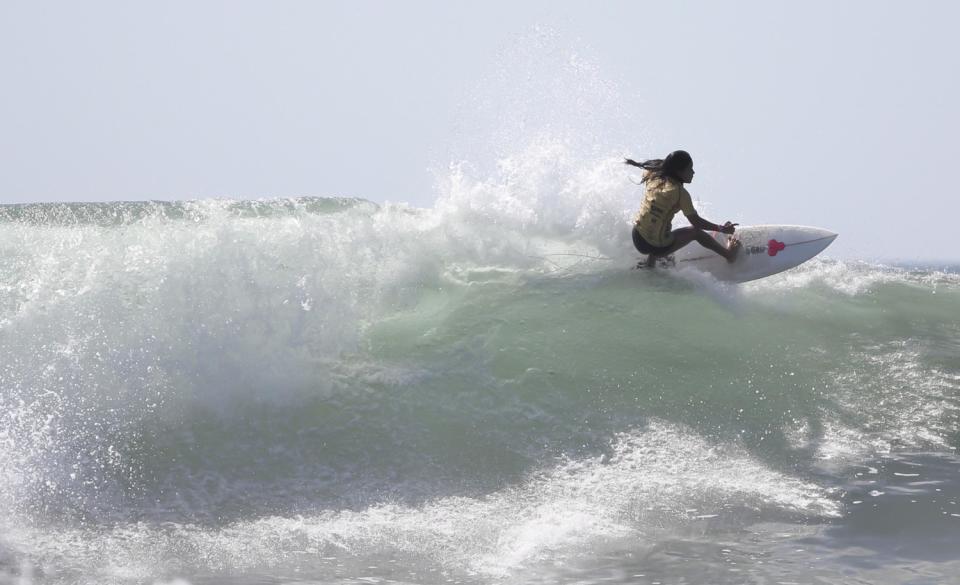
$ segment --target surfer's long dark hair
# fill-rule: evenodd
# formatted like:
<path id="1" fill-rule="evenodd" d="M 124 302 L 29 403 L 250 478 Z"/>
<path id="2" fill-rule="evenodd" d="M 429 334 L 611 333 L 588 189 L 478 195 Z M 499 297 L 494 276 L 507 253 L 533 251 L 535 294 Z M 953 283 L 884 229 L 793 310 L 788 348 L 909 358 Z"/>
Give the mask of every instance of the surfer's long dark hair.
<path id="1" fill-rule="evenodd" d="M 680 174 L 694 163 L 690 154 L 683 150 L 676 150 L 667 155 L 665 159 L 651 159 L 639 163 L 630 159 L 626 159 L 624 163 L 647 170 L 642 180 L 646 182 L 652 179 L 658 180 L 662 180 L 666 178 L 671 178 L 678 181 L 682 181 Z"/>

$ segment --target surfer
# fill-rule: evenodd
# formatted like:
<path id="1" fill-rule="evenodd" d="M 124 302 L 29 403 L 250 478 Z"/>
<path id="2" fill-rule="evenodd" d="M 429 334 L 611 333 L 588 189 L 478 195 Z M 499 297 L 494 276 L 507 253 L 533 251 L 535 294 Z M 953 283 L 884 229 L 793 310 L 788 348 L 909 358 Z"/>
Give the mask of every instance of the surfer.
<path id="1" fill-rule="evenodd" d="M 667 155 L 665 159 L 655 159 L 639 162 L 625 158 L 625 163 L 645 170 L 642 181 L 645 185 L 645 195 L 633 227 L 632 236 L 635 247 L 643 254 L 647 255 L 647 267 L 654 267 L 657 258 L 667 256 L 694 241 L 724 257 L 729 262 L 734 262 L 740 247 L 740 241 L 731 237 L 726 247 L 704 230 L 733 234 L 738 224 L 728 221 L 721 226 L 700 217 L 693 206 L 691 196 L 682 184 L 692 182 L 694 174 L 692 157 L 685 151 L 677 150 Z M 692 226 L 673 230 L 671 223 L 676 211 L 682 211 Z"/>

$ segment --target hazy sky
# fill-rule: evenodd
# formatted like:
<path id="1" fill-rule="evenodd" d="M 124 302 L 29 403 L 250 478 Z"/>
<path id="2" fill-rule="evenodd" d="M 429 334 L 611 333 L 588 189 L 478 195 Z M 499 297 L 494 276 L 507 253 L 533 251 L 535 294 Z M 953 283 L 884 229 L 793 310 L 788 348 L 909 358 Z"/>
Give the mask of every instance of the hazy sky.
<path id="1" fill-rule="evenodd" d="M 120 1 L 50 2 L 0 0 L 0 202 L 338 195 L 429 206 L 436 196 L 435 174 L 456 159 L 481 158 L 505 146 L 497 115 L 519 110 L 532 129 L 562 124 L 584 132 L 598 150 L 650 158 L 680 147 L 693 153 L 699 174 L 690 191 L 710 203 L 707 218 L 755 223 L 793 223 L 823 226 L 842 233 L 831 252 L 841 257 L 960 260 L 952 229 L 960 212 L 953 171 L 960 132 L 960 4 L 953 2 L 523 2 Z M 546 89 L 556 96 L 533 101 L 525 94 Z"/>

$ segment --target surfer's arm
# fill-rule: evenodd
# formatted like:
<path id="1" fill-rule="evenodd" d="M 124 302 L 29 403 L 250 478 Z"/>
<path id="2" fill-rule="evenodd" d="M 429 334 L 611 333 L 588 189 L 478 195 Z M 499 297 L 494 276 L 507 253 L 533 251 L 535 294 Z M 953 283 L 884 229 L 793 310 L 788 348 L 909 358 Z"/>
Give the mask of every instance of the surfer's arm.
<path id="1" fill-rule="evenodd" d="M 723 226 L 709 221 L 699 216 L 692 202 L 692 198 L 687 190 L 681 184 L 678 202 L 679 207 L 693 227 L 700 230 L 714 231 L 729 234 L 734 234 L 736 224 L 727 221 Z"/>
<path id="2" fill-rule="evenodd" d="M 693 227 L 703 230 L 720 232 L 730 234 L 734 233 L 736 224 L 728 221 L 723 225 L 713 223 L 701 217 L 697 214 L 684 214 Z"/>

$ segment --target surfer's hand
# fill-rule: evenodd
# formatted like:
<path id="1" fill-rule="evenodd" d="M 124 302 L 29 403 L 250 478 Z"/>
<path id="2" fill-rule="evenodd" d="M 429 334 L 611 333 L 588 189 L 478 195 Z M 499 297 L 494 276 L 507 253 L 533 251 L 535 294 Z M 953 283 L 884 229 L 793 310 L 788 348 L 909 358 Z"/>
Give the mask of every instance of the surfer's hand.
<path id="1" fill-rule="evenodd" d="M 728 221 L 721 227 L 720 232 L 726 234 L 735 234 L 735 227 L 740 224 Z"/>

